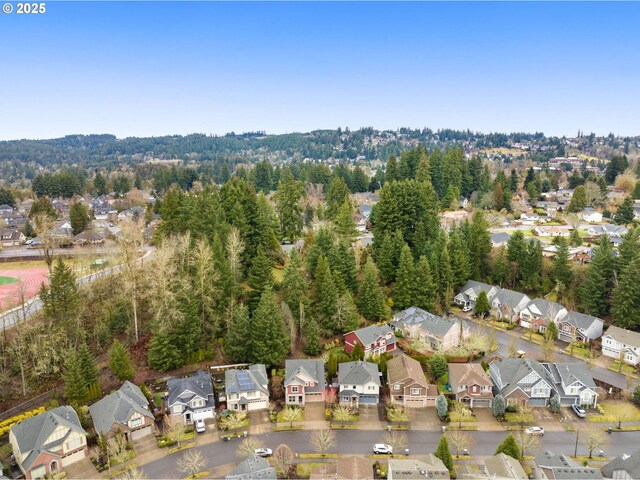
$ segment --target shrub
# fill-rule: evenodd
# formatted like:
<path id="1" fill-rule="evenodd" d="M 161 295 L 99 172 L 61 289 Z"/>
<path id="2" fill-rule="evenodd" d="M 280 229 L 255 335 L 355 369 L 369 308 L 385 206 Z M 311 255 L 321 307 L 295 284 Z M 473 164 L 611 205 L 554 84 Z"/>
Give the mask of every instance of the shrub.
<path id="1" fill-rule="evenodd" d="M 7 419 L 1 422 L 0 423 L 0 436 L 2 436 L 8 432 L 13 425 L 21 421 L 39 414 L 45 412 L 45 407 L 43 406 L 36 409 L 29 411 L 23 413 Z"/>

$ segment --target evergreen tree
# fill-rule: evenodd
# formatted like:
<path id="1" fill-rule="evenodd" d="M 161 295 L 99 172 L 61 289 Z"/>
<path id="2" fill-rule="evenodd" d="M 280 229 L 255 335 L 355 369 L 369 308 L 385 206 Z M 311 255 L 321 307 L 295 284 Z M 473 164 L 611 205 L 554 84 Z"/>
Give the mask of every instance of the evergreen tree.
<path id="1" fill-rule="evenodd" d="M 246 306 L 240 304 L 234 308 L 228 331 L 225 347 L 225 351 L 230 360 L 234 362 L 249 362 L 253 361 L 253 332 L 255 327 L 250 320 L 248 310 Z"/>
<path id="2" fill-rule="evenodd" d="M 338 176 L 334 176 L 329 186 L 326 196 L 327 217 L 331 219 L 335 219 L 340 209 L 349 198 L 349 194 L 350 192 L 348 186 L 342 178 Z"/>
<path id="3" fill-rule="evenodd" d="M 465 244 L 461 232 L 456 227 L 450 231 L 449 238 L 448 250 L 451 263 L 451 269 L 454 285 L 463 285 L 469 279 L 470 275 L 469 250 Z"/>
<path id="4" fill-rule="evenodd" d="M 622 271 L 620 275 L 618 284 L 613 291 L 612 300 L 612 316 L 614 324 L 620 327 L 628 329 L 634 329 L 640 326 L 640 282 L 637 281 L 640 276 L 640 257 L 635 257 Z"/>
<path id="5" fill-rule="evenodd" d="M 558 336 L 558 330 L 557 326 L 555 322 L 549 322 L 549 323 L 544 333 L 544 338 L 552 340 L 556 340 Z"/>
<path id="6" fill-rule="evenodd" d="M 130 360 L 129 355 L 124 345 L 115 338 L 109 352 L 109 367 L 120 381 L 129 380 L 133 380 L 135 373 Z"/>
<path id="7" fill-rule="evenodd" d="M 614 218 L 615 222 L 620 225 L 627 225 L 633 222 L 634 218 L 634 205 L 631 196 L 627 196 L 622 203 L 618 208 Z"/>
<path id="8" fill-rule="evenodd" d="M 444 394 L 441 394 L 437 396 L 436 401 L 436 409 L 438 416 L 442 419 L 446 418 L 448 410 L 448 401 Z"/>
<path id="9" fill-rule="evenodd" d="M 380 247 L 376 253 L 377 263 L 379 266 L 383 280 L 387 283 L 393 282 L 395 280 L 397 265 L 398 267 L 399 252 L 396 248 L 393 235 L 385 234 Z"/>
<path id="10" fill-rule="evenodd" d="M 151 339 L 147 356 L 147 362 L 152 369 L 162 372 L 172 370 L 181 367 L 184 363 L 182 355 L 173 343 L 174 339 L 169 332 L 158 332 Z"/>
<path id="11" fill-rule="evenodd" d="M 426 256 L 422 255 L 419 259 L 415 268 L 415 273 L 413 301 L 413 305 L 430 312 L 433 312 L 435 308 L 435 300 L 436 294 L 429 263 Z"/>
<path id="12" fill-rule="evenodd" d="M 353 171 L 352 174 L 351 191 L 355 193 L 366 192 L 369 184 L 369 180 L 364 172 L 361 167 L 357 166 Z"/>
<path id="13" fill-rule="evenodd" d="M 423 148 L 418 159 L 418 163 L 415 177 L 417 181 L 422 182 L 431 182 L 430 163 L 426 152 Z"/>
<path id="14" fill-rule="evenodd" d="M 350 292 L 344 292 L 337 300 L 335 313 L 333 319 L 334 330 L 344 333 L 352 331 L 358 328 L 359 320 L 360 318 L 357 307 Z"/>
<path id="15" fill-rule="evenodd" d="M 299 236 L 303 226 L 303 221 L 301 200 L 304 193 L 304 188 L 301 182 L 295 181 L 290 171 L 286 170 L 278 185 L 277 191 L 274 197 L 279 220 L 279 226 L 281 234 L 281 238 L 286 238 L 293 243 Z"/>
<path id="16" fill-rule="evenodd" d="M 337 214 L 335 222 L 336 222 L 336 232 L 339 238 L 345 241 L 351 242 L 358 234 L 355 223 L 353 219 L 353 212 L 351 204 L 347 199 L 340 208 Z"/>
<path id="17" fill-rule="evenodd" d="M 248 285 L 251 289 L 249 293 L 249 298 L 248 302 L 250 311 L 255 311 L 259 302 L 263 292 L 273 287 L 273 282 L 272 265 L 270 260 L 265 256 L 263 248 L 258 248 L 257 256 L 254 260 L 248 277 Z"/>
<path id="18" fill-rule="evenodd" d="M 593 253 L 591 264 L 587 271 L 585 278 L 579 289 L 580 306 L 587 313 L 597 317 L 601 317 L 607 314 L 609 308 L 608 301 L 613 280 L 614 264 L 615 260 L 608 235 L 603 235 Z"/>
<path id="19" fill-rule="evenodd" d="M 527 253 L 520 267 L 520 270 L 522 278 L 522 285 L 529 290 L 536 291 L 540 289 L 542 280 L 542 270 L 543 262 L 542 247 L 540 243 L 530 239 L 527 245 Z"/>
<path id="20" fill-rule="evenodd" d="M 636 200 L 640 199 L 640 181 L 637 181 L 633 192 L 632 197 L 635 201 Z"/>
<path id="21" fill-rule="evenodd" d="M 98 373 L 97 369 L 94 364 L 94 360 L 93 356 L 84 342 L 78 352 L 80 361 L 83 378 L 87 387 L 87 388 L 92 385 L 98 382 Z"/>
<path id="22" fill-rule="evenodd" d="M 505 206 L 504 205 L 504 192 L 503 188 L 502 183 L 498 182 L 496 182 L 494 189 L 494 202 L 495 208 L 497 211 L 501 211 Z"/>
<path id="23" fill-rule="evenodd" d="M 515 438 L 513 434 L 509 433 L 497 448 L 495 454 L 503 453 L 517 460 L 521 460 L 521 456 L 520 449 Z"/>
<path id="24" fill-rule="evenodd" d="M 451 474 L 453 476 L 455 469 L 447 438 L 445 435 L 441 435 L 436 451 L 434 452 L 434 456 L 440 459 L 444 464 Z"/>
<path id="25" fill-rule="evenodd" d="M 563 288 L 567 288 L 570 284 L 571 278 L 571 270 L 569 264 L 569 249 L 566 241 L 563 237 L 559 237 L 556 244 L 557 248 L 556 254 L 553 261 L 553 276 L 556 284 L 563 286 Z"/>
<path id="26" fill-rule="evenodd" d="M 385 183 L 387 183 L 398 180 L 399 178 L 398 164 L 395 155 L 390 155 L 386 165 L 385 178 Z"/>
<path id="27" fill-rule="evenodd" d="M 105 195 L 107 192 L 107 183 L 104 177 L 101 173 L 97 172 L 94 178 L 94 186 L 95 192 L 98 196 Z"/>
<path id="28" fill-rule="evenodd" d="M 332 248 L 329 257 L 330 263 L 330 267 L 335 278 L 338 274 L 348 290 L 355 293 L 357 286 L 357 274 L 356 261 L 354 252 L 345 241 L 336 243 Z"/>
<path id="29" fill-rule="evenodd" d="M 574 247 L 577 247 L 582 245 L 582 239 L 577 228 L 573 228 L 571 232 L 569 239 L 570 245 Z"/>
<path id="30" fill-rule="evenodd" d="M 68 354 L 65 364 L 64 380 L 65 382 L 65 395 L 69 403 L 77 406 L 86 401 L 89 393 L 87 385 L 84 378 L 82 367 L 82 363 L 79 355 L 73 348 Z"/>
<path id="31" fill-rule="evenodd" d="M 578 212 L 582 210 L 587 206 L 586 191 L 584 185 L 578 185 L 574 190 L 570 204 L 568 208 L 568 212 Z"/>
<path id="32" fill-rule="evenodd" d="M 78 202 L 78 203 L 73 204 L 70 210 L 70 222 L 74 235 L 81 233 L 89 223 L 90 221 L 89 213 L 87 207 L 83 204 Z"/>
<path id="33" fill-rule="evenodd" d="M 262 363 L 268 366 L 276 367 L 283 361 L 289 350 L 289 335 L 282 314 L 280 307 L 277 305 L 275 296 L 269 286 L 263 293 L 258 306 L 253 315 L 252 322 L 253 359 L 255 363 Z"/>
<path id="34" fill-rule="evenodd" d="M 338 296 L 338 292 L 331 273 L 327 259 L 322 255 L 318 261 L 316 276 L 313 285 L 314 301 L 316 316 L 323 329 L 329 332 L 334 332 L 332 320 L 336 312 L 336 305 Z"/>
<path id="35" fill-rule="evenodd" d="M 505 411 L 506 407 L 506 402 L 504 398 L 500 393 L 494 397 L 491 407 L 493 415 L 497 418 L 500 418 L 504 416 Z"/>
<path id="36" fill-rule="evenodd" d="M 488 298 L 486 293 L 483 289 L 478 296 L 474 309 L 475 313 L 479 315 L 483 315 L 490 311 L 490 306 Z"/>
<path id="37" fill-rule="evenodd" d="M 321 350 L 320 337 L 320 330 L 316 321 L 312 318 L 305 322 L 305 329 L 304 334 L 305 338 L 304 347 L 304 353 L 308 355 L 315 356 L 319 354 Z"/>
<path id="38" fill-rule="evenodd" d="M 371 258 L 368 258 L 364 268 L 363 277 L 359 289 L 359 309 L 361 314 L 366 318 L 373 321 L 377 321 L 384 320 L 387 316 L 387 306 L 385 300 L 385 296 L 383 291 L 379 284 L 377 269 Z"/>
<path id="39" fill-rule="evenodd" d="M 497 253 L 492 263 L 492 276 L 493 282 L 497 283 L 501 287 L 507 282 L 511 280 L 511 265 L 508 259 L 508 255 L 504 246 L 499 248 Z"/>
<path id="40" fill-rule="evenodd" d="M 470 241 L 471 265 L 472 277 L 477 280 L 485 279 L 489 272 L 489 257 L 492 247 L 491 238 L 488 230 L 488 226 L 483 214 L 481 211 L 475 211 L 470 230 Z"/>
<path id="41" fill-rule="evenodd" d="M 283 297 L 296 319 L 300 319 L 300 313 L 301 305 L 305 300 L 305 294 L 308 288 L 307 282 L 300 267 L 300 259 L 297 253 L 293 253 L 291 257 L 291 261 L 285 266 L 284 271 L 283 280 L 281 285 Z"/>
<path id="42" fill-rule="evenodd" d="M 623 240 L 618 250 L 619 252 L 618 256 L 615 262 L 616 271 L 619 276 L 626 266 L 630 264 L 633 259 L 640 255 L 640 228 L 634 227 L 629 230 L 627 234 L 623 238 Z"/>
<path id="43" fill-rule="evenodd" d="M 510 189 L 513 193 L 518 191 L 519 182 L 519 178 L 515 169 L 511 169 L 510 180 Z"/>
<path id="44" fill-rule="evenodd" d="M 401 251 L 399 265 L 396 277 L 396 281 L 393 296 L 393 303 L 395 308 L 399 310 L 403 310 L 413 305 L 415 278 L 413 257 L 410 248 L 405 244 Z"/>
<path id="45" fill-rule="evenodd" d="M 42 285 L 40 292 L 40 299 L 43 304 L 43 310 L 45 315 L 54 325 L 61 326 L 67 334 L 67 338 L 77 345 L 81 335 L 78 320 L 81 308 L 81 299 L 79 294 L 75 275 L 71 269 L 59 258 L 55 263 L 48 287 Z"/>

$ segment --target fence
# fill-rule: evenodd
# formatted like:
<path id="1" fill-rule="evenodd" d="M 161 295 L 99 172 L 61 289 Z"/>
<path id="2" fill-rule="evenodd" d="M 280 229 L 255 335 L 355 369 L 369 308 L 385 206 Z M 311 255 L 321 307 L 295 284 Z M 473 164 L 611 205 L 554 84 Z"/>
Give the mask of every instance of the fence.
<path id="1" fill-rule="evenodd" d="M 64 389 L 63 385 L 58 385 L 58 386 L 50 390 L 28 400 L 7 410 L 0 413 L 0 420 L 4 420 L 21 413 L 41 406 L 58 396 L 63 394 Z"/>

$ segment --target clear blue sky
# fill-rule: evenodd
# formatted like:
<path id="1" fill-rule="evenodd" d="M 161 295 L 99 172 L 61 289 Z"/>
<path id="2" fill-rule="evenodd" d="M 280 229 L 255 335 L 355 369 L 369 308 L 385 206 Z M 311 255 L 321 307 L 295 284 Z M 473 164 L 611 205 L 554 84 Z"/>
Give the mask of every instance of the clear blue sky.
<path id="1" fill-rule="evenodd" d="M 419 127 L 469 129 L 487 132 L 542 131 L 548 134 L 573 136 L 580 130 L 602 134 L 640 135 L 640 3 L 358 3 L 61 2 L 48 1 L 45 15 L 0 14 L 0 139 L 55 137 L 75 133 L 114 133 L 117 137 L 261 130 L 276 133 L 326 128 L 371 126 L 376 128 Z"/>

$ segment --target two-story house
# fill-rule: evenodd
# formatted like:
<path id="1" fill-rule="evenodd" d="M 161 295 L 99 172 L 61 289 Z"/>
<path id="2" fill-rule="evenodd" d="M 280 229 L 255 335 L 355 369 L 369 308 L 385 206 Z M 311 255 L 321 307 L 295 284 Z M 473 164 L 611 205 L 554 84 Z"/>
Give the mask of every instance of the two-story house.
<path id="1" fill-rule="evenodd" d="M 460 291 L 454 298 L 454 304 L 458 305 L 464 309 L 474 308 L 478 297 L 483 290 L 486 293 L 489 303 L 498 292 L 498 287 L 469 279 Z"/>
<path id="2" fill-rule="evenodd" d="M 427 454 L 426 456 L 422 456 L 418 459 L 405 459 L 391 458 L 388 462 L 388 480 L 410 480 L 439 479 L 448 480 L 451 475 L 441 459 L 432 454 Z"/>
<path id="3" fill-rule="evenodd" d="M 627 363 L 634 365 L 640 364 L 640 333 L 631 331 L 614 326 L 610 326 L 602 337 L 602 353 L 607 356 L 617 359 L 622 358 Z"/>
<path id="4" fill-rule="evenodd" d="M 566 316 L 560 319 L 558 323 L 558 339 L 567 342 L 572 342 L 576 341 L 583 342 L 590 342 L 602 336 L 604 323 L 603 320 L 593 316 L 580 313 L 579 312 L 569 311 Z"/>
<path id="5" fill-rule="evenodd" d="M 452 393 L 455 394 L 456 400 L 468 404 L 470 408 L 479 407 L 491 407 L 493 396 L 493 383 L 480 364 L 474 363 L 450 363 L 448 366 L 448 382 L 451 388 Z"/>
<path id="6" fill-rule="evenodd" d="M 269 399 L 268 380 L 265 365 L 261 364 L 250 365 L 247 370 L 232 369 L 225 371 L 225 393 L 228 409 L 238 411 L 250 411 L 262 409 L 267 409 L 269 406 Z"/>
<path id="7" fill-rule="evenodd" d="M 604 477 L 610 479 L 631 480 L 640 478 L 640 450 L 632 454 L 622 454 L 603 466 L 601 470 Z"/>
<path id="8" fill-rule="evenodd" d="M 215 404 L 212 380 L 210 375 L 206 371 L 200 370 L 190 376 L 182 378 L 170 378 L 167 383 L 168 393 L 166 401 L 167 407 L 173 416 L 181 416 L 184 423 L 188 425 L 199 419 L 213 418 L 215 415 Z"/>
<path id="9" fill-rule="evenodd" d="M 360 404 L 377 404 L 379 400 L 380 378 L 380 373 L 377 364 L 362 361 L 340 363 L 338 369 L 339 399 L 340 404 L 355 408 L 359 407 Z"/>
<path id="10" fill-rule="evenodd" d="M 363 347 L 365 354 L 365 358 L 378 355 L 395 350 L 397 345 L 397 339 L 392 329 L 387 325 L 372 325 L 348 333 L 344 335 L 345 341 L 345 351 L 348 355 L 358 342 Z"/>
<path id="11" fill-rule="evenodd" d="M 438 396 L 437 386 L 428 383 L 419 362 L 406 355 L 402 354 L 392 359 L 387 362 L 387 377 L 391 401 L 398 403 L 406 407 L 416 407 L 435 406 L 436 397 Z"/>
<path id="12" fill-rule="evenodd" d="M 124 433 L 128 441 L 133 441 L 153 433 L 154 417 L 149 410 L 149 403 L 139 387 L 126 380 L 119 390 L 112 393 L 90 406 L 89 410 L 97 433 L 109 439 L 119 431 Z"/>
<path id="13" fill-rule="evenodd" d="M 303 406 L 309 402 L 319 402 L 324 400 L 325 382 L 324 362 L 321 360 L 295 360 L 286 360 L 285 367 L 285 380 L 284 384 L 285 392 L 285 400 L 288 405 L 296 405 Z"/>
<path id="14" fill-rule="evenodd" d="M 277 474 L 275 468 L 271 465 L 267 459 L 255 455 L 251 455 L 240 463 L 230 472 L 225 476 L 225 480 L 277 480 Z"/>
<path id="15" fill-rule="evenodd" d="M 489 365 L 489 375 L 494 385 L 494 394 L 500 393 L 505 399 L 508 404 L 516 404 L 531 406 L 547 406 L 549 401 L 553 386 L 548 373 L 539 362 L 529 359 L 520 359 L 507 358 L 494 361 Z"/>
<path id="16" fill-rule="evenodd" d="M 588 207 L 577 213 L 578 217 L 587 222 L 592 223 L 597 223 L 602 222 L 603 218 L 603 214 L 590 207 Z"/>
<path id="17" fill-rule="evenodd" d="M 86 433 L 81 425 L 77 414 L 71 406 L 61 406 L 24 420 L 12 426 L 10 430 L 9 439 L 17 465 L 28 480 L 59 474 L 66 467 L 87 457 L 88 453 L 86 437 Z"/>
<path id="18" fill-rule="evenodd" d="M 520 313 L 520 325 L 526 328 L 530 328 L 538 332 L 543 333 L 550 322 L 557 323 L 568 314 L 567 309 L 558 303 L 541 298 L 537 298 L 530 301 L 524 309 Z"/>
<path id="19" fill-rule="evenodd" d="M 495 317 L 506 319 L 513 323 L 517 323 L 521 312 L 530 303 L 531 299 L 526 294 L 508 289 L 500 288 L 497 294 L 490 300 L 491 312 Z"/>
<path id="20" fill-rule="evenodd" d="M 444 351 L 459 346 L 461 342 L 469 337 L 470 333 L 470 328 L 467 322 L 457 317 L 451 320 L 435 315 L 417 307 L 410 307 L 394 315 L 394 320 L 389 324 L 394 331 L 400 331 L 405 337 L 420 340 L 429 349 L 433 351 Z"/>
<path id="21" fill-rule="evenodd" d="M 576 404 L 594 407 L 597 403 L 598 396 L 595 383 L 591 374 L 585 363 L 581 362 L 576 362 L 572 363 L 542 363 L 541 365 L 549 372 L 553 390 L 552 395 L 558 395 L 561 405 L 571 405 Z"/>
<path id="22" fill-rule="evenodd" d="M 582 466 L 568 456 L 562 453 L 553 453 L 548 450 L 542 454 L 537 456 L 534 461 L 533 478 L 537 480 L 598 480 L 603 478 L 600 470 L 596 468 L 591 468 Z"/>

